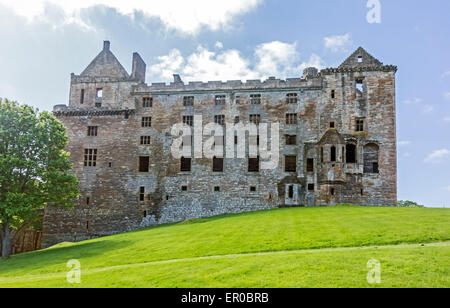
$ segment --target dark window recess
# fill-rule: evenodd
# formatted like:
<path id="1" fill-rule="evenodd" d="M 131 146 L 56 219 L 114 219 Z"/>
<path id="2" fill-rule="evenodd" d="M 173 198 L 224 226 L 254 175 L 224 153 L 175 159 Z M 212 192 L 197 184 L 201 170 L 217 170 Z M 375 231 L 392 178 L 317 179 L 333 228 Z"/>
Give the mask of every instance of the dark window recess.
<path id="1" fill-rule="evenodd" d="M 287 103 L 290 104 L 297 104 L 298 100 L 298 95 L 295 93 L 291 93 L 287 94 Z"/>
<path id="2" fill-rule="evenodd" d="M 186 107 L 190 107 L 194 106 L 194 97 L 192 96 L 187 96 L 183 98 L 183 105 Z"/>
<path id="3" fill-rule="evenodd" d="M 169 201 L 170 197 L 169 195 L 166 195 L 166 200 Z"/>
<path id="4" fill-rule="evenodd" d="M 96 126 L 89 126 L 88 129 L 88 136 L 97 136 L 98 134 L 98 127 Z"/>
<path id="5" fill-rule="evenodd" d="M 224 124 L 225 126 L 225 115 L 215 115 L 214 119 L 215 123 L 223 126 Z"/>
<path id="6" fill-rule="evenodd" d="M 248 171 L 251 172 L 259 172 L 260 170 L 259 157 L 255 158 L 249 158 L 248 163 Z"/>
<path id="7" fill-rule="evenodd" d="M 250 188 L 250 192 L 256 192 L 257 190 L 256 186 L 251 186 Z"/>
<path id="8" fill-rule="evenodd" d="M 140 187 L 139 197 L 139 201 L 143 202 L 144 200 L 145 202 L 145 187 Z"/>
<path id="9" fill-rule="evenodd" d="M 236 104 L 240 104 L 242 99 L 240 96 L 236 96 L 235 101 Z"/>
<path id="10" fill-rule="evenodd" d="M 379 173 L 379 149 L 378 145 L 374 144 L 369 144 L 364 147 L 364 173 L 368 173 L 377 174 Z"/>
<path id="11" fill-rule="evenodd" d="M 296 172 L 297 170 L 297 157 L 295 156 L 285 156 L 285 172 Z"/>
<path id="12" fill-rule="evenodd" d="M 181 160 L 181 172 L 190 172 L 191 170 L 191 165 L 192 159 L 190 158 L 186 158 L 182 157 Z"/>
<path id="13" fill-rule="evenodd" d="M 215 98 L 215 105 L 225 105 L 226 103 L 226 96 L 224 95 L 217 95 Z"/>
<path id="14" fill-rule="evenodd" d="M 324 149 L 322 146 L 321 151 L 321 163 L 324 163 Z"/>
<path id="15" fill-rule="evenodd" d="M 148 160 L 151 159 L 147 156 L 143 156 L 139 157 L 139 172 L 149 172 L 150 161 Z"/>
<path id="16" fill-rule="evenodd" d="M 188 186 L 182 186 L 181 189 L 183 191 L 187 191 L 188 190 Z"/>
<path id="17" fill-rule="evenodd" d="M 356 145 L 352 144 L 347 144 L 346 147 L 346 163 L 355 163 L 357 162 L 356 157 Z"/>
<path id="18" fill-rule="evenodd" d="M 113 163 L 109 162 L 109 168 L 112 168 L 112 164 Z"/>
<path id="19" fill-rule="evenodd" d="M 236 124 L 238 124 L 240 121 L 240 117 L 238 116 L 236 116 L 234 122 Z"/>
<path id="20" fill-rule="evenodd" d="M 291 185 L 288 187 L 288 197 L 289 199 L 293 199 L 294 197 L 294 187 L 295 186 Z"/>
<path id="21" fill-rule="evenodd" d="M 250 95 L 250 98 L 251 104 L 256 105 L 257 105 L 261 104 L 262 98 L 263 97 L 259 94 L 254 94 L 256 95 Z"/>
<path id="22" fill-rule="evenodd" d="M 140 144 L 143 145 L 150 145 L 151 143 L 151 136 L 141 136 L 140 139 Z"/>
<path id="23" fill-rule="evenodd" d="M 332 90 L 331 93 L 331 98 L 334 99 L 335 99 L 335 90 Z"/>
<path id="24" fill-rule="evenodd" d="M 225 159 L 221 158 L 214 157 L 213 160 L 213 172 L 223 172 L 224 170 L 224 160 Z"/>
<path id="25" fill-rule="evenodd" d="M 143 211 L 143 216 L 145 219 L 148 215 L 147 216 L 147 211 Z"/>
<path id="26" fill-rule="evenodd" d="M 336 148 L 337 147 L 333 146 L 331 148 L 330 158 L 331 162 L 336 162 Z"/>
<path id="27" fill-rule="evenodd" d="M 234 141 L 235 145 L 238 145 L 238 136 L 234 136 Z"/>
<path id="28" fill-rule="evenodd" d="M 250 123 L 252 123 L 256 125 L 260 125 L 259 124 L 261 121 L 261 115 L 257 114 L 254 114 L 250 115 Z"/>
<path id="29" fill-rule="evenodd" d="M 102 103 L 100 102 L 96 102 L 95 105 L 96 108 L 101 108 L 102 107 Z"/>
<path id="30" fill-rule="evenodd" d="M 314 191 L 315 189 L 315 185 L 313 184 L 308 184 L 308 191 Z"/>
<path id="31" fill-rule="evenodd" d="M 88 196 L 86 199 L 86 205 L 90 205 L 90 199 Z"/>
<path id="32" fill-rule="evenodd" d="M 335 188 L 331 188 L 330 191 L 331 195 L 334 196 L 335 194 Z"/>
<path id="33" fill-rule="evenodd" d="M 86 230 L 89 230 L 90 226 L 90 222 L 88 221 L 86 221 Z"/>
<path id="34" fill-rule="evenodd" d="M 330 122 L 330 128 L 333 128 L 331 129 L 335 128 L 335 122 Z"/>
<path id="35" fill-rule="evenodd" d="M 356 132 L 363 132 L 364 130 L 364 120 L 362 119 L 357 119 L 356 122 Z"/>
<path id="36" fill-rule="evenodd" d="M 287 135 L 285 136 L 286 138 L 286 145 L 296 145 L 297 143 L 297 136 L 295 135 Z"/>
<path id="37" fill-rule="evenodd" d="M 286 124 L 289 125 L 296 125 L 297 123 L 297 114 L 293 113 L 291 114 L 286 114 Z"/>
<path id="38" fill-rule="evenodd" d="M 149 97 L 144 97 L 143 100 L 143 108 L 152 108 L 153 106 L 153 98 Z"/>
<path id="39" fill-rule="evenodd" d="M 142 120 L 142 127 L 151 127 L 152 125 L 152 118 L 150 117 L 143 117 Z"/>
<path id="40" fill-rule="evenodd" d="M 81 89 L 80 98 L 80 104 L 84 104 L 85 92 L 85 90 L 83 89 Z"/>
<path id="41" fill-rule="evenodd" d="M 97 163 L 97 149 L 85 149 L 84 162 L 84 166 L 87 167 L 96 167 Z"/>
<path id="42" fill-rule="evenodd" d="M 221 190 L 219 186 L 215 186 L 217 187 L 214 187 L 214 191 L 216 192 L 220 192 L 220 190 Z"/>
<path id="43" fill-rule="evenodd" d="M 311 159 L 307 159 L 307 172 L 314 172 L 314 159 L 310 158 Z"/>
<path id="44" fill-rule="evenodd" d="M 194 124 L 194 116 L 183 116 L 183 124 L 185 124 L 192 127 Z"/>

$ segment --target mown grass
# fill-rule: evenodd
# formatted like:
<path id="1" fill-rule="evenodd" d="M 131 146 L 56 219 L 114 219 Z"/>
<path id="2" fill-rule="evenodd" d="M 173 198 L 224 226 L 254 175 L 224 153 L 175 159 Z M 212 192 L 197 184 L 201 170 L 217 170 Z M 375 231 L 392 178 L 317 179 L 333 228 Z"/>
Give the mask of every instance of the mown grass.
<path id="1" fill-rule="evenodd" d="M 84 270 L 82 287 L 126 287 L 130 286 L 149 287 L 286 287 L 317 286 L 368 286 L 365 276 L 368 271 L 365 266 L 369 259 L 376 258 L 382 262 L 384 277 L 382 286 L 449 286 L 450 249 L 448 245 L 437 247 L 417 247 L 369 249 L 345 251 L 316 251 L 299 254 L 295 250 L 383 245 L 395 245 L 403 243 L 429 243 L 450 240 L 450 210 L 418 208 L 333 207 L 329 208 L 296 208 L 223 216 L 164 226 L 73 244 L 65 244 L 47 250 L 15 256 L 6 261 L 0 261 L 0 287 L 22 286 L 55 287 L 67 287 L 65 276 L 67 260 L 79 259 Z M 91 270 L 107 267 L 176 259 L 276 251 L 284 251 L 280 254 L 199 260 L 190 260 L 166 264 L 153 264 L 96 272 Z M 50 273 L 62 273 L 59 278 L 28 280 L 13 279 L 14 276 L 36 275 Z"/>

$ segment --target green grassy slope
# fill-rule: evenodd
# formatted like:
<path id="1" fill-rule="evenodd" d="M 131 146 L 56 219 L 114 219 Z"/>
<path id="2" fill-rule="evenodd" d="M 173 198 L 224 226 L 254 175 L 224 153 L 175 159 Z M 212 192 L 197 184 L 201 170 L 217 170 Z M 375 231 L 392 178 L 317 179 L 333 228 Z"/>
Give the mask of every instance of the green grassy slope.
<path id="1" fill-rule="evenodd" d="M 70 287 L 65 278 L 67 260 L 79 259 L 82 267 L 82 287 L 132 286 L 147 287 L 240 287 L 369 286 L 366 280 L 368 259 L 376 258 L 382 263 L 382 287 L 395 286 L 450 286 L 450 210 L 442 209 L 373 208 L 357 207 L 332 207 L 328 208 L 295 208 L 217 217 L 192 222 L 169 225 L 73 244 L 65 244 L 47 250 L 15 256 L 9 260 L 0 262 L 0 287 L 23 286 Z M 415 244 L 443 242 L 422 247 Z M 354 247 L 347 249 L 332 249 L 344 247 Z M 392 247 L 369 247 L 395 245 Z"/>

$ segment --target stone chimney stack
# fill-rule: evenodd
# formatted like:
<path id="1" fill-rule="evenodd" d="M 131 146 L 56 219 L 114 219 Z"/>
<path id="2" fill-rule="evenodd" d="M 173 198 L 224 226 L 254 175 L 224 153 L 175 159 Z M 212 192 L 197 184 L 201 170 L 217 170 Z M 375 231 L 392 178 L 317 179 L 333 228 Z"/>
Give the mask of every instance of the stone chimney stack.
<path id="1" fill-rule="evenodd" d="M 131 77 L 136 80 L 140 83 L 145 83 L 146 68 L 146 64 L 138 53 L 134 52 L 133 55 L 132 72 Z"/>
<path id="2" fill-rule="evenodd" d="M 106 51 L 110 51 L 110 41 L 104 41 L 104 45 L 103 50 Z"/>

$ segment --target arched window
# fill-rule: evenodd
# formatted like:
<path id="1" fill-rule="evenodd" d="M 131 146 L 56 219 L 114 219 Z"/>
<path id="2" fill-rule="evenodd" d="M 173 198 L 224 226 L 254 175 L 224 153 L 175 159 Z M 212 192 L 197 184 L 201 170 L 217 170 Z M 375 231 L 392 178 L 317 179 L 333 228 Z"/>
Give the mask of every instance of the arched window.
<path id="1" fill-rule="evenodd" d="M 364 146 L 364 173 L 373 174 L 378 174 L 379 172 L 379 147 L 377 144 L 371 143 Z"/>
<path id="2" fill-rule="evenodd" d="M 336 148 L 337 147 L 333 146 L 331 148 L 331 162 L 336 162 Z"/>
<path id="3" fill-rule="evenodd" d="M 356 154 L 356 145 L 354 144 L 347 144 L 346 147 L 346 163 L 357 163 Z"/>

